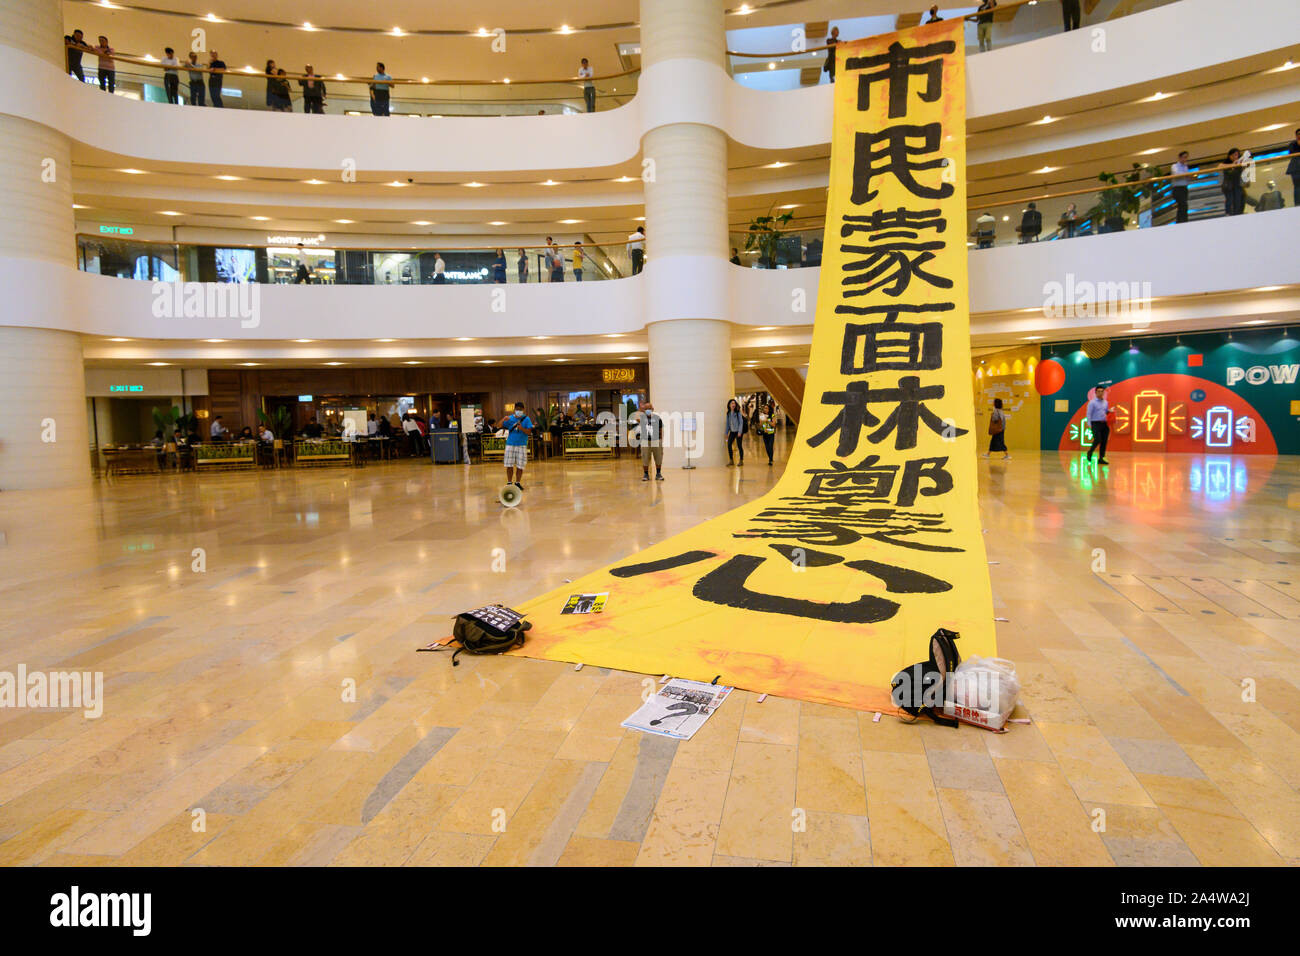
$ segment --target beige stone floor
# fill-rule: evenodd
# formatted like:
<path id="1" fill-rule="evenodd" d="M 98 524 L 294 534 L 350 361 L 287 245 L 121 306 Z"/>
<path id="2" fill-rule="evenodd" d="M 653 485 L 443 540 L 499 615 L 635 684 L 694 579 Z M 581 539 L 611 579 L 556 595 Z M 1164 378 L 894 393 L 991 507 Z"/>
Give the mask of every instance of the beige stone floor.
<path id="1" fill-rule="evenodd" d="M 106 677 L 105 715 L 94 721 L 72 711 L 0 710 L 0 862 L 7 864 L 531 864 L 535 865 L 1282 864 L 1300 862 L 1300 533 L 1300 460 L 1114 455 L 1108 474 L 1092 476 L 1061 455 L 1032 453 L 981 464 L 981 491 L 1002 655 L 1016 660 L 1025 689 L 1010 733 L 954 730 L 738 691 L 689 743 L 641 735 L 618 727 L 638 704 L 642 676 L 519 658 L 463 658 L 463 667 L 413 649 L 447 633 L 451 613 L 488 600 L 518 601 L 765 492 L 781 466 L 671 472 L 663 484 L 641 484 L 635 463 L 540 463 L 528 471 L 525 507 L 507 513 L 494 502 L 500 469 L 401 462 L 361 469 L 115 479 L 83 492 L 0 492 L 0 670 L 100 670 Z"/>

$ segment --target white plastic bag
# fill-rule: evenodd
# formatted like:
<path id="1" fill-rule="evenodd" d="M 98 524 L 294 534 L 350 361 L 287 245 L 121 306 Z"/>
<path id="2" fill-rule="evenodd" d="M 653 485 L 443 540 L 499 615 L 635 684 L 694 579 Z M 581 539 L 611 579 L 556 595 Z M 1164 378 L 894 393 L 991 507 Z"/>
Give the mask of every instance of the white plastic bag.
<path id="1" fill-rule="evenodd" d="M 1004 659 L 973 657 L 959 664 L 951 679 L 952 689 L 950 701 L 946 702 L 945 712 L 976 724 L 1000 730 L 1015 707 L 1020 687 L 1013 662 Z"/>

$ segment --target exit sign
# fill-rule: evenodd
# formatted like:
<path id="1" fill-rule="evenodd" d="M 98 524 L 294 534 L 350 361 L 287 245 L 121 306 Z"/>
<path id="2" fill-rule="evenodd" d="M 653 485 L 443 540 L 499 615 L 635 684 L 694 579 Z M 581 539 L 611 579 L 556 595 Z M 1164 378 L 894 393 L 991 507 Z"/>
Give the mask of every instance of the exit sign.
<path id="1" fill-rule="evenodd" d="M 112 392 L 143 392 L 143 385 L 130 385 L 122 384 L 120 385 L 110 385 L 109 390 Z"/>
<path id="2" fill-rule="evenodd" d="M 99 225 L 99 231 L 101 234 L 124 235 L 133 235 L 134 231 L 133 227 L 123 226 Z"/>

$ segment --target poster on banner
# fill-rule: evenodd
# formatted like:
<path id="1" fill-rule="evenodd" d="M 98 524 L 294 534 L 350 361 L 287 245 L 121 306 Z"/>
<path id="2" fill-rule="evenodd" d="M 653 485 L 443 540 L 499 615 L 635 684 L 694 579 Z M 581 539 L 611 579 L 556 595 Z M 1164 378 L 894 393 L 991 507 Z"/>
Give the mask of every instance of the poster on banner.
<path id="1" fill-rule="evenodd" d="M 601 613 L 604 608 L 609 593 L 600 593 L 598 594 L 574 594 L 570 595 L 560 613 L 565 614 L 588 614 Z"/>
<path id="2" fill-rule="evenodd" d="M 996 656 L 991 590 L 977 505 L 976 440 L 970 365 L 965 192 L 965 63 L 961 21 L 956 19 L 839 45 L 824 248 L 803 412 L 785 471 L 769 493 L 523 605 L 535 627 L 520 655 L 705 680 L 798 699 L 892 711 L 890 677 L 926 654 L 929 636 L 940 626 L 959 633 L 965 655 Z M 610 593 L 612 602 L 599 617 L 577 618 L 559 613 L 570 591 Z M 700 441 L 723 440 L 701 423 Z"/>
<path id="3" fill-rule="evenodd" d="M 680 740 L 689 740 L 728 696 L 733 688 L 683 679 L 672 679 L 663 685 L 633 714 L 622 723 L 621 727 L 665 736 Z"/>

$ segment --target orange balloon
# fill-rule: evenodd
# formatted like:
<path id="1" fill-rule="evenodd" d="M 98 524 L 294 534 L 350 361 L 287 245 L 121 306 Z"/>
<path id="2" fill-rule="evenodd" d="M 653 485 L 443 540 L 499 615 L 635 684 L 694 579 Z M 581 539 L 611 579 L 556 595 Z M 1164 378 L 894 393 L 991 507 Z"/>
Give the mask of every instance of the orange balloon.
<path id="1" fill-rule="evenodd" d="M 1035 389 L 1041 396 L 1048 396 L 1054 394 L 1063 387 L 1065 380 L 1065 370 L 1059 362 L 1053 359 L 1047 359 L 1040 362 L 1035 371 L 1034 378 Z"/>

